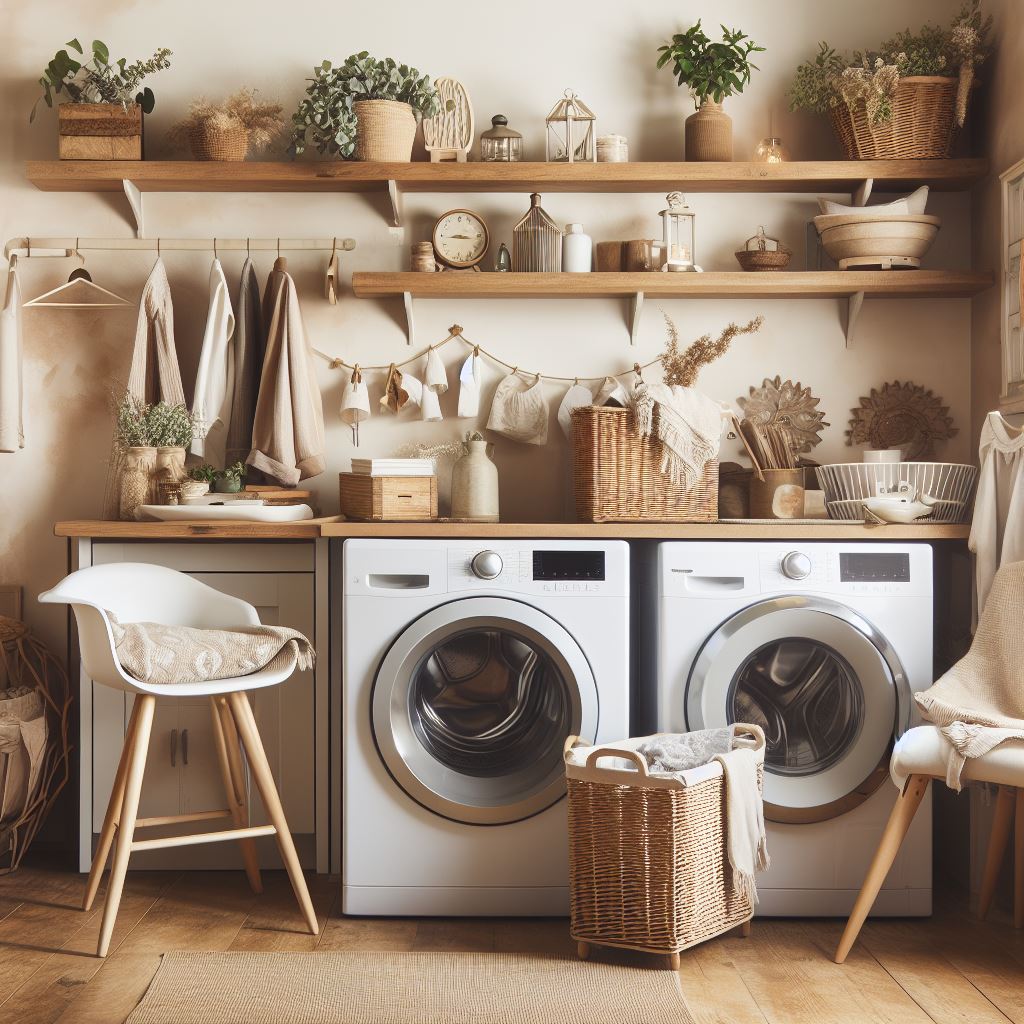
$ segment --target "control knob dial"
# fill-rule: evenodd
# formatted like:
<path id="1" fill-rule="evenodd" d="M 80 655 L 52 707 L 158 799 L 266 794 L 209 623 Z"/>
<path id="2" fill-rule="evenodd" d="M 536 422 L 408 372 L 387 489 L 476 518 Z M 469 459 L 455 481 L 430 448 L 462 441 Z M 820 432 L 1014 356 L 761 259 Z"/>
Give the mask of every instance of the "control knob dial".
<path id="1" fill-rule="evenodd" d="M 473 558 L 471 564 L 472 571 L 479 579 L 492 580 L 499 576 L 503 568 L 503 561 L 498 552 L 491 550 L 485 550 L 476 554 Z"/>
<path id="2" fill-rule="evenodd" d="M 784 556 L 781 563 L 781 568 L 784 575 L 791 580 L 803 580 L 810 576 L 813 567 L 810 557 L 805 553 L 798 551 L 791 551 Z"/>

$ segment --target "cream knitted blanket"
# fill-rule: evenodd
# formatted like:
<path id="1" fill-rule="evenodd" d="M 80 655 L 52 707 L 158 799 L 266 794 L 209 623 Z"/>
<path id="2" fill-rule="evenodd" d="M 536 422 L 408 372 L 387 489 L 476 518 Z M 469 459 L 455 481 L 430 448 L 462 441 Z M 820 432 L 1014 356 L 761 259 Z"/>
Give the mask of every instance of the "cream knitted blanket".
<path id="1" fill-rule="evenodd" d="M 641 434 L 648 436 L 655 434 L 662 444 L 662 458 L 661 471 L 674 483 L 692 491 L 700 482 L 707 462 L 719 455 L 722 427 L 722 409 L 716 402 L 696 389 L 662 384 L 647 385 L 642 382 L 634 389 L 633 399 L 636 422 Z"/>
<path id="2" fill-rule="evenodd" d="M 312 668 L 315 656 L 311 644 L 304 635 L 290 628 L 264 625 L 234 627 L 229 630 L 172 626 L 149 622 L 120 623 L 112 612 L 106 611 L 113 631 L 116 657 L 127 674 L 142 682 L 160 685 L 186 684 L 248 675 L 266 668 L 285 669 L 295 657 L 299 671 Z"/>
<path id="3" fill-rule="evenodd" d="M 927 690 L 914 696 L 924 718 L 938 726 L 952 748 L 947 768 L 947 784 L 956 791 L 961 789 L 960 778 L 966 759 L 980 757 L 1007 740 L 1024 739 L 1024 634 L 1021 627 L 1021 614 L 1024 607 L 1024 561 L 1004 565 L 996 573 L 970 649 L 967 654 Z"/>

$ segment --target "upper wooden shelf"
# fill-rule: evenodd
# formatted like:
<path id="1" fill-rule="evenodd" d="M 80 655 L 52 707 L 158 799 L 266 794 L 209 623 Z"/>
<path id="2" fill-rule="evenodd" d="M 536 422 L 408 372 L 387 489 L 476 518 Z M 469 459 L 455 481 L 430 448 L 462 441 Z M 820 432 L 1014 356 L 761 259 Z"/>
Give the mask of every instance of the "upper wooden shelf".
<path id="1" fill-rule="evenodd" d="M 663 192 L 675 189 L 694 192 L 852 192 L 870 178 L 875 191 L 903 191 L 925 184 L 941 191 L 965 190 L 988 173 L 988 163 L 981 159 L 956 160 L 852 161 L 792 162 L 775 165 L 750 162 L 710 163 L 686 162 L 578 163 L 573 165 L 541 162 L 499 163 L 389 163 L 328 161 L 258 162 L 157 161 L 29 161 L 26 166 L 27 180 L 43 191 L 121 191 L 128 180 L 141 192 L 356 192 L 397 190 L 407 192 Z"/>

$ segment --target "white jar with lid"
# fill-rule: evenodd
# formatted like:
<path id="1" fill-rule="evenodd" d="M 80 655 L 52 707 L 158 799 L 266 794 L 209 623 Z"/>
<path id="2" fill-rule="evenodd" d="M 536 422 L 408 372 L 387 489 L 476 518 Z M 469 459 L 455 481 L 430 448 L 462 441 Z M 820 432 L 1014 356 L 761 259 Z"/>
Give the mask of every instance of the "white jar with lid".
<path id="1" fill-rule="evenodd" d="M 591 237 L 584 232 L 581 224 L 567 224 L 562 241 L 562 271 L 570 273 L 591 272 L 592 266 L 593 243 Z"/>
<path id="2" fill-rule="evenodd" d="M 627 137 L 619 134 L 609 134 L 597 137 L 597 162 L 629 162 Z"/>

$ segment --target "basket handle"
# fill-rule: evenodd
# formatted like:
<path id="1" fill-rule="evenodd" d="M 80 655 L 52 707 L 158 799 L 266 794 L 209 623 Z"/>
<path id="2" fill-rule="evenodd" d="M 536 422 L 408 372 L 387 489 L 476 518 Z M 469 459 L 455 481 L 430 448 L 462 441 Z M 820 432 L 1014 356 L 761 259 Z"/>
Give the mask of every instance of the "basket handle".
<path id="1" fill-rule="evenodd" d="M 601 757 L 618 757 L 631 761 L 637 769 L 640 775 L 645 777 L 649 776 L 648 766 L 645 758 L 636 751 L 604 747 L 593 750 L 588 756 L 586 762 L 586 768 L 593 768 Z"/>

